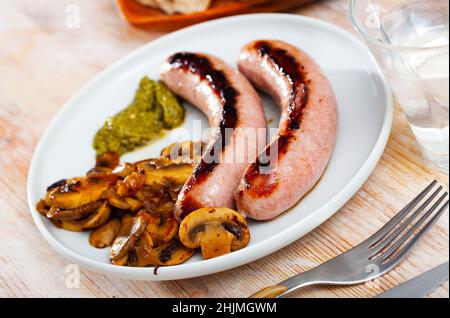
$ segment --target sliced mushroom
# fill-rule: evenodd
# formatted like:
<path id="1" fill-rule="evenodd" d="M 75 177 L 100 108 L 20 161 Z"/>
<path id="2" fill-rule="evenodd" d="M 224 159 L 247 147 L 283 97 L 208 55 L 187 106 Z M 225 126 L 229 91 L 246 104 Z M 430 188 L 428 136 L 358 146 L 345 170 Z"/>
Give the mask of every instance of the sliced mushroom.
<path id="1" fill-rule="evenodd" d="M 45 202 L 45 200 L 41 200 L 37 203 L 36 208 L 36 210 L 44 217 L 47 219 L 49 218 L 47 216 L 50 210 L 50 207 L 47 206 Z M 62 228 L 61 221 L 50 219 L 48 220 L 53 223 L 56 227 L 61 228 Z"/>
<path id="2" fill-rule="evenodd" d="M 161 214 L 168 215 L 172 215 L 175 207 L 175 204 L 179 190 L 177 188 L 173 188 L 169 185 L 166 187 L 156 188 L 145 186 L 143 189 L 136 193 L 136 197 L 143 203 L 144 208 L 146 208 L 148 212 Z M 178 190 L 178 192 L 174 192 Z"/>
<path id="3" fill-rule="evenodd" d="M 177 238 L 174 238 L 170 241 L 156 247 L 155 243 L 150 232 L 144 231 L 127 254 L 127 265 L 136 267 L 159 266 L 171 266 L 180 264 L 185 262 L 192 257 L 195 251 L 182 245 Z"/>
<path id="4" fill-rule="evenodd" d="M 155 266 L 172 266 L 182 264 L 188 260 L 194 255 L 195 251 L 192 249 L 186 247 L 177 239 L 175 239 L 170 242 L 160 246 L 152 250 L 149 254 L 149 259 L 151 260 L 151 264 Z"/>
<path id="5" fill-rule="evenodd" d="M 187 180 L 191 175 L 193 171 L 193 167 L 189 164 L 175 164 L 169 160 L 165 158 L 159 158 L 161 159 L 151 160 L 145 161 L 138 164 L 138 169 L 144 174 L 145 178 L 145 185 L 155 187 L 159 187 L 166 184 L 170 183 L 174 186 L 180 186 L 184 185 Z"/>
<path id="6" fill-rule="evenodd" d="M 47 218 L 47 213 L 49 212 L 49 208 L 47 206 L 45 202 L 45 200 L 39 200 L 37 204 L 36 205 L 36 210 L 43 216 Z"/>
<path id="7" fill-rule="evenodd" d="M 133 198 L 125 197 L 119 197 L 114 191 L 110 191 L 110 192 L 107 199 L 109 204 L 112 206 L 117 208 L 121 210 L 131 211 L 135 211 L 139 210 L 142 206 L 142 204 L 140 201 Z"/>
<path id="8" fill-rule="evenodd" d="M 77 221 L 60 221 L 59 223 L 62 229 L 63 228 L 65 230 L 75 232 L 81 232 L 85 230 L 81 223 Z"/>
<path id="9" fill-rule="evenodd" d="M 47 205 L 58 208 L 62 210 L 72 210 L 86 205 L 93 202 L 100 200 L 105 193 L 116 181 L 117 177 L 110 174 L 102 174 L 94 173 L 82 178 L 76 178 L 69 180 L 65 180 L 54 186 L 50 186 L 45 200 Z"/>
<path id="10" fill-rule="evenodd" d="M 85 229 L 91 229 L 96 228 L 103 225 L 104 224 L 109 220 L 111 213 L 111 208 L 105 200 L 100 207 L 92 214 L 86 219 L 82 221 L 81 222 L 82 227 Z"/>
<path id="11" fill-rule="evenodd" d="M 120 177 L 120 178 L 124 178 L 132 173 L 136 171 L 137 167 L 138 166 L 134 163 L 125 163 L 120 165 L 115 169 L 113 170 L 113 174 L 114 174 Z"/>
<path id="12" fill-rule="evenodd" d="M 105 224 L 91 232 L 89 237 L 89 241 L 91 245 L 97 248 L 104 248 L 112 245 L 121 228 L 121 222 L 118 218 L 114 218 Z"/>
<path id="13" fill-rule="evenodd" d="M 203 258 L 208 259 L 224 255 L 233 251 L 241 249 L 248 245 L 250 238 L 250 234 L 247 222 L 243 216 L 236 211 L 226 208 L 203 208 L 192 213 L 185 218 L 180 226 L 179 238 L 183 245 L 193 249 L 201 247 Z"/>
<path id="14" fill-rule="evenodd" d="M 130 250 L 128 257 L 128 265 L 134 267 L 145 267 L 153 265 L 150 255 L 153 249 L 153 241 L 149 232 L 144 231 L 133 249 Z"/>
<path id="15" fill-rule="evenodd" d="M 117 266 L 126 266 L 128 263 L 128 254 L 126 255 L 121 258 L 115 260 L 111 260 L 112 264 L 116 265 Z"/>
<path id="16" fill-rule="evenodd" d="M 143 234 L 140 241 L 129 255 L 129 265 L 142 267 L 151 266 L 171 266 L 178 265 L 187 261 L 193 256 L 195 251 L 184 246 L 180 243 L 178 239 L 173 240 L 156 248 L 152 247 L 153 242 L 150 236 L 151 235 Z"/>
<path id="17" fill-rule="evenodd" d="M 156 209 L 161 203 L 161 198 L 157 197 L 144 197 L 139 195 L 139 193 L 138 192 L 137 196 L 141 201 L 143 204 L 143 206 L 148 212 L 153 213 L 154 213 Z"/>
<path id="18" fill-rule="evenodd" d="M 160 215 L 168 217 L 169 216 L 174 216 L 175 204 L 173 201 L 165 201 L 167 202 L 163 202 L 160 204 L 155 208 L 155 212 Z"/>
<path id="19" fill-rule="evenodd" d="M 49 209 L 46 216 L 50 219 L 57 221 L 71 221 L 83 219 L 97 210 L 102 206 L 103 202 L 100 200 L 98 201 L 92 202 L 77 208 L 68 210 L 63 210 L 53 206 Z"/>
<path id="20" fill-rule="evenodd" d="M 134 195 L 139 191 L 141 190 L 144 185 L 145 178 L 142 174 L 135 172 L 134 172 L 125 177 L 126 178 L 122 181 L 118 181 L 117 184 L 117 194 L 122 197 L 128 197 Z"/>
<path id="21" fill-rule="evenodd" d="M 184 141 L 186 142 L 175 143 L 170 145 L 162 150 L 161 155 L 162 156 L 177 164 L 182 164 L 182 163 L 194 165 L 198 163 L 201 160 L 203 151 L 206 147 L 206 143 L 201 142 Z"/>
<path id="22" fill-rule="evenodd" d="M 86 218 L 81 220 L 59 219 L 54 219 L 54 221 L 59 221 L 62 228 L 70 231 L 74 231 L 79 232 L 89 229 L 93 229 L 98 227 L 104 224 L 109 220 L 111 213 L 111 209 L 106 201 L 97 201 L 99 204 L 97 209 Z M 62 212 L 67 212 L 66 210 Z"/>
<path id="23" fill-rule="evenodd" d="M 124 222 L 134 222 L 134 221 L 136 217 L 136 215 L 131 214 L 127 213 L 122 215 L 121 220 L 122 224 L 126 223 Z M 145 218 L 146 217 L 149 215 L 145 214 Z"/>
<path id="24" fill-rule="evenodd" d="M 120 160 L 120 156 L 118 153 L 114 152 L 107 152 L 97 157 L 96 162 L 95 171 L 104 172 L 111 172 L 116 168 L 119 166 Z"/>
<path id="25" fill-rule="evenodd" d="M 149 214 L 149 222 L 147 226 L 146 230 L 151 236 L 152 240 L 156 246 L 169 242 L 177 236 L 179 227 L 178 223 L 174 217 L 169 217 L 167 218 L 161 215 L 157 215 Z"/>
<path id="26" fill-rule="evenodd" d="M 122 223 L 121 228 L 114 242 L 111 250 L 110 257 L 112 261 L 117 261 L 125 256 L 127 256 L 129 251 L 133 248 L 135 244 L 141 235 L 145 230 L 148 224 L 148 215 L 145 213 L 139 213 L 138 216 L 131 218 L 127 217 L 122 219 Z"/>
<path id="27" fill-rule="evenodd" d="M 51 220 L 52 219 L 48 220 L 55 226 L 58 228 L 62 228 L 61 229 L 63 228 L 61 222 L 63 221 Z"/>

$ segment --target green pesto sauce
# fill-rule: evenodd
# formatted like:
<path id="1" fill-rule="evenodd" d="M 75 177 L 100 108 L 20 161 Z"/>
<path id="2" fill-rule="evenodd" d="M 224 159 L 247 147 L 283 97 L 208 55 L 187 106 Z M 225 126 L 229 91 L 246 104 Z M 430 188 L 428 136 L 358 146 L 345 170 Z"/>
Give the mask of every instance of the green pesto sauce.
<path id="1" fill-rule="evenodd" d="M 185 111 L 171 91 L 161 82 L 151 80 L 145 76 L 141 81 L 133 102 L 125 109 L 116 115 L 107 119 L 104 125 L 96 134 L 93 145 L 98 155 L 108 152 L 116 152 L 121 155 L 144 145 L 153 139 L 162 136 L 166 130 L 175 128 L 181 125 L 184 119 Z"/>

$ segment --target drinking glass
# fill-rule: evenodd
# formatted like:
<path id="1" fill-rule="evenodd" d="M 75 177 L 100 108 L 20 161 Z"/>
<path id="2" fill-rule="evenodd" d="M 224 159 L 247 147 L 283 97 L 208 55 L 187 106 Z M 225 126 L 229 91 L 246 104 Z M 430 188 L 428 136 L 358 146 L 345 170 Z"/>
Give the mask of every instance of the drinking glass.
<path id="1" fill-rule="evenodd" d="M 448 174 L 449 170 L 449 0 L 444 0 L 350 0 L 350 15 L 353 23 L 366 42 L 387 78 L 398 101 L 404 111 L 416 138 L 422 149 L 425 159 L 440 170 Z"/>

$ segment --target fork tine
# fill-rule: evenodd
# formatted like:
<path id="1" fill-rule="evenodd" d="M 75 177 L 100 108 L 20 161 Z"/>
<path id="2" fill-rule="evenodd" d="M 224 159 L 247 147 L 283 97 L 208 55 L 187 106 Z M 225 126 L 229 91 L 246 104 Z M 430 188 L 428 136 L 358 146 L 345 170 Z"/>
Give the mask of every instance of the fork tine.
<path id="1" fill-rule="evenodd" d="M 441 191 L 444 187 L 440 186 L 414 213 L 408 217 L 406 221 L 401 224 L 397 229 L 386 237 L 384 237 L 369 247 L 372 248 L 377 247 L 378 252 L 382 250 L 397 238 L 421 213 L 425 210 Z M 399 222 L 400 223 L 401 219 Z"/>
<path id="2" fill-rule="evenodd" d="M 446 210 L 449 204 L 449 200 L 445 203 L 435 215 L 426 224 L 408 244 L 400 250 L 398 250 L 409 238 L 413 236 L 415 231 L 423 224 L 442 202 L 446 198 L 449 193 L 445 193 L 433 206 L 400 240 L 383 255 L 382 262 L 386 262 L 388 260 L 397 252 L 399 253 L 394 258 L 394 262 L 402 259 L 409 251 L 423 236 L 427 234 L 432 227 L 439 219 Z"/>
<path id="3" fill-rule="evenodd" d="M 377 245 L 383 238 L 387 234 L 398 224 L 401 219 L 402 219 L 411 212 L 413 208 L 417 206 L 422 199 L 431 191 L 438 182 L 435 179 L 430 185 L 415 198 L 409 203 L 383 227 L 371 237 L 368 240 L 368 242 L 373 242 L 371 246 Z"/>
<path id="4" fill-rule="evenodd" d="M 386 259 L 393 255 L 397 249 L 401 247 L 414 233 L 431 215 L 439 206 L 446 197 L 448 193 L 444 193 L 430 209 L 420 218 L 418 222 L 414 224 L 412 228 L 407 231 L 395 244 L 386 251 L 382 253 L 383 259 Z"/>

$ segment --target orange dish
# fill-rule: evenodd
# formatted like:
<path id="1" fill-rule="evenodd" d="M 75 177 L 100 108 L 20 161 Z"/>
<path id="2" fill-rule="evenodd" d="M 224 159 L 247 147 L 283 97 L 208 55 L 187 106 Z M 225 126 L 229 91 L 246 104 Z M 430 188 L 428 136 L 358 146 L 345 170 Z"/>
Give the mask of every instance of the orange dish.
<path id="1" fill-rule="evenodd" d="M 311 0 L 249 0 L 245 1 L 227 0 L 214 0 L 209 9 L 204 11 L 187 14 L 179 14 L 169 15 L 159 10 L 144 6 L 138 3 L 134 0 L 117 0 L 117 2 L 123 17 L 130 23 L 137 25 L 162 25 L 171 23 L 176 24 L 188 24 L 224 16 L 249 12 L 264 12 L 284 10 L 304 3 L 311 2 Z"/>

